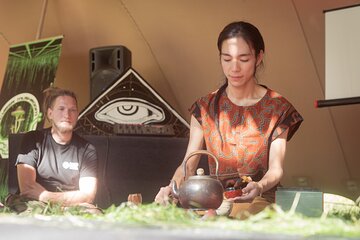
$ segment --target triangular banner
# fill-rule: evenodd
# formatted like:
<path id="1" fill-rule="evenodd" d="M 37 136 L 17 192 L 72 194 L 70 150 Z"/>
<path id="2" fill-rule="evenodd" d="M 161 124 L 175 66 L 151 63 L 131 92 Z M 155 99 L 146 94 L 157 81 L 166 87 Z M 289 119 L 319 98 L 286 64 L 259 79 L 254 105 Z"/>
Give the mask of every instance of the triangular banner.
<path id="1" fill-rule="evenodd" d="M 78 133 L 84 135 L 155 135 L 179 137 L 188 137 L 189 133 L 189 124 L 134 70 L 130 67 L 121 77 L 105 90 L 97 97 L 80 113 L 77 126 L 75 130 Z"/>

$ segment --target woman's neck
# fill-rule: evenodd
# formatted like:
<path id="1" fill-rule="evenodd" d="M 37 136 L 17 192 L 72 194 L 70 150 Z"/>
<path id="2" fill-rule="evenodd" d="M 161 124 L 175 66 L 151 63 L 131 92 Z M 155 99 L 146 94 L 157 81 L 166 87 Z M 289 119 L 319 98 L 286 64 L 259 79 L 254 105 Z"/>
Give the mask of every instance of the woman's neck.
<path id="1" fill-rule="evenodd" d="M 228 97 L 235 105 L 242 106 L 250 106 L 256 104 L 266 93 L 266 89 L 263 87 L 255 83 L 251 84 L 248 84 L 244 86 L 237 88 L 230 85 L 227 86 L 226 91 Z"/>

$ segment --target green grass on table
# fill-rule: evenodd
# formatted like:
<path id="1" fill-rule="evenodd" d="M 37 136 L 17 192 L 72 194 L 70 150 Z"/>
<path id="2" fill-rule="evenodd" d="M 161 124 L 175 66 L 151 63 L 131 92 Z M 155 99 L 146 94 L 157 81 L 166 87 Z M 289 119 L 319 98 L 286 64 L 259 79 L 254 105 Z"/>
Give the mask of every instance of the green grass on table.
<path id="1" fill-rule="evenodd" d="M 36 202 L 29 202 L 29 206 L 33 209 L 32 213 L 24 213 L 17 215 L 5 207 L 0 208 L 0 223 L 9 216 L 23 218 L 37 218 L 41 215 L 50 217 L 51 219 L 62 218 L 70 220 L 76 217 L 79 223 L 84 222 L 92 222 L 94 228 L 99 227 L 99 221 L 103 225 L 110 225 L 115 228 L 118 225 L 152 226 L 168 228 L 204 228 L 234 230 L 246 232 L 255 232 L 281 234 L 294 234 L 304 236 L 315 236 L 320 235 L 325 236 L 348 237 L 360 237 L 360 207 L 356 205 L 352 206 L 333 208 L 320 218 L 308 218 L 300 215 L 291 210 L 288 212 L 284 212 L 277 205 L 273 205 L 273 208 L 268 208 L 258 214 L 253 216 L 246 220 L 237 220 L 224 217 L 215 217 L 204 220 L 192 211 L 188 211 L 173 205 L 165 206 L 161 206 L 154 204 L 145 204 L 138 206 L 128 203 L 124 203 L 119 206 L 112 206 L 104 210 L 104 214 L 96 215 L 85 214 L 82 208 L 76 207 L 67 208 L 65 212 L 61 205 L 53 204 L 39 204 Z M 0 170 L 0 201 L 3 203 L 8 192 L 7 189 L 6 178 Z"/>
<path id="2" fill-rule="evenodd" d="M 94 215 L 83 213 L 80 208 L 68 208 L 66 212 L 59 206 L 49 204 L 46 209 L 42 208 L 39 210 L 27 215 L 22 214 L 18 217 L 32 217 L 36 218 L 40 215 L 48 216 L 52 219 L 60 218 L 65 222 L 67 218 L 73 222 L 74 217 L 78 218 L 77 223 L 93 223 L 92 227 L 95 228 L 108 225 L 112 228 L 119 226 L 129 225 L 145 227 L 176 228 L 205 228 L 231 230 L 235 231 L 298 235 L 305 236 L 322 236 L 345 237 L 360 237 L 360 224 L 359 215 L 360 209 L 352 210 L 352 216 L 346 220 L 337 214 L 333 215 L 329 213 L 320 218 L 308 218 L 292 212 L 284 212 L 278 207 L 275 204 L 272 209 L 268 208 L 258 214 L 253 216 L 246 220 L 239 220 L 222 217 L 215 217 L 204 220 L 192 211 L 186 210 L 173 205 L 165 206 L 161 206 L 154 204 L 145 204 L 138 206 L 128 203 L 124 203 L 119 206 L 112 206 L 104 210 L 104 214 Z M 14 213 L 0 213 L 0 221 L 3 216 L 10 215 L 14 216 Z M 31 206 L 36 209 L 36 204 Z"/>

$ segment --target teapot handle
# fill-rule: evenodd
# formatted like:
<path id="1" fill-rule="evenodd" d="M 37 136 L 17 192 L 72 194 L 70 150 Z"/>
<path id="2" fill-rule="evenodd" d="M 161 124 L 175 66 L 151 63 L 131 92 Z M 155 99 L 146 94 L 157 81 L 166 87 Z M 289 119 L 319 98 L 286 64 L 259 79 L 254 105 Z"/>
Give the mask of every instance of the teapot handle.
<path id="1" fill-rule="evenodd" d="M 217 157 L 213 154 L 205 150 L 198 150 L 196 151 L 195 151 L 191 153 L 185 158 L 183 167 L 184 169 L 184 179 L 186 176 L 186 164 L 188 160 L 189 159 L 193 156 L 199 154 L 206 154 L 210 156 L 214 159 L 216 164 L 216 168 L 215 175 L 218 180 L 218 165 L 219 165 Z"/>

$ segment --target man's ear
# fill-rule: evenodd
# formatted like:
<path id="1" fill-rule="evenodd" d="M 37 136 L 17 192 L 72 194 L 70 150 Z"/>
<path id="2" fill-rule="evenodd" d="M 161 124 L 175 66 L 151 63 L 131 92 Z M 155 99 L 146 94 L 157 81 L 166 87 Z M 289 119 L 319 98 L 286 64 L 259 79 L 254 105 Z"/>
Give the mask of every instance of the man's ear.
<path id="1" fill-rule="evenodd" d="M 50 121 L 52 120 L 52 109 L 50 108 L 48 108 L 46 114 L 47 119 Z"/>

